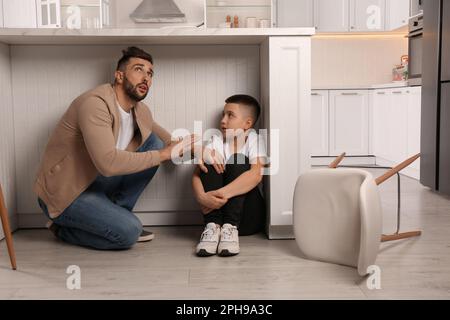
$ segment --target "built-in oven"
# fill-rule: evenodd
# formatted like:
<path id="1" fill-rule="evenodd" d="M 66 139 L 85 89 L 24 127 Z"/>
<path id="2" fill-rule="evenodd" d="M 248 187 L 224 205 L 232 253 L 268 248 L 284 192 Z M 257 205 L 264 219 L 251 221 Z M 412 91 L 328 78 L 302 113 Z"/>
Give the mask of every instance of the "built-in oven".
<path id="1" fill-rule="evenodd" d="M 425 0 L 410 0 L 410 10 L 411 16 L 414 16 L 422 12 L 423 12 L 423 1 Z"/>
<path id="2" fill-rule="evenodd" d="M 408 81 L 409 85 L 421 85 L 422 71 L 423 40 L 423 14 L 419 14 L 414 16 L 409 19 L 408 44 L 408 54 L 409 58 L 408 65 Z"/>

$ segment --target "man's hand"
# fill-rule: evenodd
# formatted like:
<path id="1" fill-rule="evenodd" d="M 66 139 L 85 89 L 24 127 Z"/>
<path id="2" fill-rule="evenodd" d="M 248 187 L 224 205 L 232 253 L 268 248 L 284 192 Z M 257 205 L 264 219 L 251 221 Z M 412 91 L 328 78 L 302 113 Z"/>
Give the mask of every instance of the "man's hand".
<path id="1" fill-rule="evenodd" d="M 191 153 L 194 148 L 194 144 L 200 139 L 197 135 L 193 134 L 185 137 L 183 139 L 178 141 L 174 141 L 168 145 L 164 148 L 160 150 L 160 156 L 161 162 L 174 158 L 178 157 L 182 157 L 186 153 Z"/>
<path id="2" fill-rule="evenodd" d="M 201 170 L 205 173 L 209 172 L 208 171 L 207 168 L 204 163 L 206 162 L 208 164 L 212 165 L 217 173 L 221 174 L 225 171 L 225 167 L 224 160 L 220 153 L 208 148 L 203 148 L 202 157 L 199 157 L 198 162 L 199 160 L 199 166 Z"/>

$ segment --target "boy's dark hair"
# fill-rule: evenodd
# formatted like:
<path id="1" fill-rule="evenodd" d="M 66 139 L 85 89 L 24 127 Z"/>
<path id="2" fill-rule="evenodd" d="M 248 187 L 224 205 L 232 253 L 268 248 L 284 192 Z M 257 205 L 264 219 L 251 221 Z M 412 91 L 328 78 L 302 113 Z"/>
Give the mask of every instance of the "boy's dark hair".
<path id="1" fill-rule="evenodd" d="M 118 62 L 116 70 L 119 70 L 124 71 L 126 66 L 131 58 L 140 58 L 149 61 L 152 65 L 153 63 L 153 59 L 151 55 L 143 50 L 137 47 L 133 46 L 121 51 L 123 55 L 121 58 Z"/>
<path id="2" fill-rule="evenodd" d="M 245 107 L 249 108 L 251 115 L 253 119 L 253 124 L 255 124 L 260 116 L 261 108 L 259 103 L 256 99 L 251 96 L 242 94 L 237 94 L 239 95 L 234 95 L 230 97 L 225 100 L 226 103 L 233 103 L 241 105 Z"/>

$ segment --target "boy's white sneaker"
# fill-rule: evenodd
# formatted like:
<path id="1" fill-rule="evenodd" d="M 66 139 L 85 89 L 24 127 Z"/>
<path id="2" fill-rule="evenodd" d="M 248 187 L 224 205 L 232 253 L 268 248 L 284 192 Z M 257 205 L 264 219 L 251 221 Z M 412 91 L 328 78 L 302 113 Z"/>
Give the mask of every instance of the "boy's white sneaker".
<path id="1" fill-rule="evenodd" d="M 239 254 L 239 239 L 237 227 L 227 223 L 222 226 L 220 237 L 220 242 L 218 248 L 218 254 L 221 256 L 231 256 Z"/>
<path id="2" fill-rule="evenodd" d="M 220 231 L 220 227 L 215 224 L 216 223 L 211 222 L 206 225 L 204 230 L 201 236 L 200 242 L 198 244 L 196 248 L 196 252 L 197 256 L 203 257 L 215 255 L 217 253 L 217 249 L 219 241 Z"/>

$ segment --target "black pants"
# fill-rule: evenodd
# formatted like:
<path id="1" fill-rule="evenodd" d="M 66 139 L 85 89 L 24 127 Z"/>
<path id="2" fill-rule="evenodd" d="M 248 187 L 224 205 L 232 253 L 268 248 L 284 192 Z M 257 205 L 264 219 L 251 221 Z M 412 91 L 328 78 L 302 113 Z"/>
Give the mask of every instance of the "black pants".
<path id="1" fill-rule="evenodd" d="M 262 231 L 265 225 L 265 203 L 257 186 L 247 193 L 230 198 L 226 204 L 219 209 L 214 210 L 204 216 L 205 224 L 212 222 L 221 225 L 228 223 L 237 227 L 239 231 L 239 235 L 250 235 Z M 212 165 L 205 164 L 209 173 L 200 172 L 200 176 L 205 192 L 211 191 L 219 189 L 233 181 L 243 173 L 250 169 L 249 159 L 241 154 L 234 154 L 225 165 L 225 170 L 223 174 L 218 174 Z"/>

